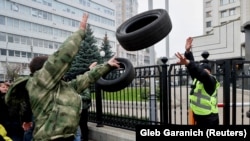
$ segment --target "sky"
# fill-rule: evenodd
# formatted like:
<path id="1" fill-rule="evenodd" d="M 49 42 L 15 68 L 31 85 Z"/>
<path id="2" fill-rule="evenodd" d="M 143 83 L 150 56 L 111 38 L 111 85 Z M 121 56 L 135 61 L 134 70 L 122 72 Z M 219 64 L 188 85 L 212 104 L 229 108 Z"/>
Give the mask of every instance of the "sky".
<path id="1" fill-rule="evenodd" d="M 172 24 L 172 29 L 168 35 L 169 39 L 169 56 L 172 57 L 177 52 L 181 52 L 181 53 L 185 51 L 185 42 L 187 37 L 191 36 L 193 37 L 202 35 L 203 31 L 203 0 L 169 0 L 169 9 L 168 13 L 170 17 Z M 166 49 L 165 38 L 160 41 L 154 45 L 154 47 L 156 52 L 156 56 L 157 58 L 166 56 Z M 148 0 L 138 0 L 138 13 L 148 11 Z M 153 9 L 159 9 L 157 8 L 165 9 L 165 0 L 153 0 Z"/>

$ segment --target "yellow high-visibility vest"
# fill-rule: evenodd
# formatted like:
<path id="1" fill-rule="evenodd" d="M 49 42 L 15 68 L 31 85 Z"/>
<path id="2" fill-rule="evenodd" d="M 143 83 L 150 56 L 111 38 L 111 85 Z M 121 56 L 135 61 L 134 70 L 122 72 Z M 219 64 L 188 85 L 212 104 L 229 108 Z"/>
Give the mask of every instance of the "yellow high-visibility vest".
<path id="1" fill-rule="evenodd" d="M 199 115 L 208 115 L 212 113 L 218 113 L 218 109 L 217 102 L 218 104 L 217 96 L 218 88 L 220 87 L 220 83 L 217 81 L 215 90 L 212 95 L 210 95 L 206 92 L 204 88 L 203 83 L 202 83 L 196 79 L 193 81 L 193 85 L 195 85 L 195 87 L 193 91 L 192 92 L 194 93 L 190 93 L 189 100 L 190 98 L 190 107 L 194 113 L 194 114 Z"/>
<path id="2" fill-rule="evenodd" d="M 0 124 L 0 134 L 3 138 L 5 141 L 12 141 L 12 139 L 11 138 L 7 136 L 7 132 L 2 124 Z"/>

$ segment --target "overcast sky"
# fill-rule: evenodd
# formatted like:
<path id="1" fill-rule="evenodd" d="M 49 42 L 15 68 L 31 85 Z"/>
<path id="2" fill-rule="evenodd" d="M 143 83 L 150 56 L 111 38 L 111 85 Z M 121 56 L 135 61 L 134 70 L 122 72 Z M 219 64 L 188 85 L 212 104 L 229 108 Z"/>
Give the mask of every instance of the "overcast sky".
<path id="1" fill-rule="evenodd" d="M 203 0 L 169 0 L 169 13 L 172 23 L 172 29 L 168 36 L 169 36 L 169 56 L 172 57 L 177 51 L 182 52 L 184 52 L 185 48 L 184 47 L 186 39 L 189 36 L 198 36 L 202 35 L 203 25 Z M 156 57 L 161 57 L 166 56 L 166 53 L 165 40 L 163 40 L 155 44 Z M 139 13 L 143 12 L 148 10 L 148 0 L 138 0 L 139 8 Z M 153 9 L 156 9 L 161 8 L 165 9 L 165 0 L 153 0 Z"/>

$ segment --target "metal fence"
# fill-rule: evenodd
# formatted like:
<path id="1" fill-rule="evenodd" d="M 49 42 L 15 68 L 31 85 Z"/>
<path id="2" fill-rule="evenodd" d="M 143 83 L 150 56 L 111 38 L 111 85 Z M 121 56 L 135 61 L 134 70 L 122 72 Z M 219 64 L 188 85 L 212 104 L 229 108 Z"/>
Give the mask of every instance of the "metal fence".
<path id="1" fill-rule="evenodd" d="M 96 84 L 92 89 L 92 105 L 89 111 L 89 121 L 97 123 L 97 126 L 107 125 L 130 130 L 135 130 L 135 125 L 160 125 L 167 124 L 186 125 L 190 124 L 189 100 L 188 95 L 191 89 L 191 85 L 192 81 L 185 67 L 186 66 L 176 64 L 166 65 L 167 58 L 162 58 L 164 65 L 158 65 L 134 68 L 136 72 L 135 78 L 129 86 L 122 90 L 115 92 L 108 92 L 101 90 Z M 218 94 L 220 122 L 221 125 L 250 125 L 250 118 L 246 118 L 246 113 L 250 108 L 250 90 L 249 92 L 250 84 L 250 62 L 241 60 L 229 61 L 231 60 L 225 60 L 221 61 L 212 61 L 212 74 L 215 75 L 221 84 Z"/>

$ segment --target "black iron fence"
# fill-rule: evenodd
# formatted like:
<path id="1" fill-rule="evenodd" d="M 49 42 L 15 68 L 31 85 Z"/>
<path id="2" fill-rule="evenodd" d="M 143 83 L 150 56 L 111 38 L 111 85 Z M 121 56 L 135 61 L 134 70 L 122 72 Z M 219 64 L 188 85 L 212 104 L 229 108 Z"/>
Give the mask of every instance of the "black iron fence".
<path id="1" fill-rule="evenodd" d="M 158 65 L 142 67 L 135 67 L 136 74 L 135 78 L 129 86 L 122 90 L 115 92 L 110 92 L 102 91 L 96 84 L 92 89 L 92 105 L 89 111 L 89 121 L 97 123 L 97 126 L 107 125 L 130 130 L 135 130 L 135 126 L 139 124 L 142 125 L 156 125 L 171 124 L 186 125 L 190 124 L 190 116 L 188 95 L 191 89 L 191 85 L 192 81 L 185 67 L 186 66 L 176 64 L 166 65 L 167 59 L 163 58 L 163 65 Z M 221 125 L 250 125 L 250 119 L 245 115 L 250 108 L 250 61 L 238 60 L 233 61 L 227 60 L 222 61 L 217 61 L 211 62 L 213 70 L 211 74 L 215 75 L 221 84 L 218 94 L 220 122 Z"/>

